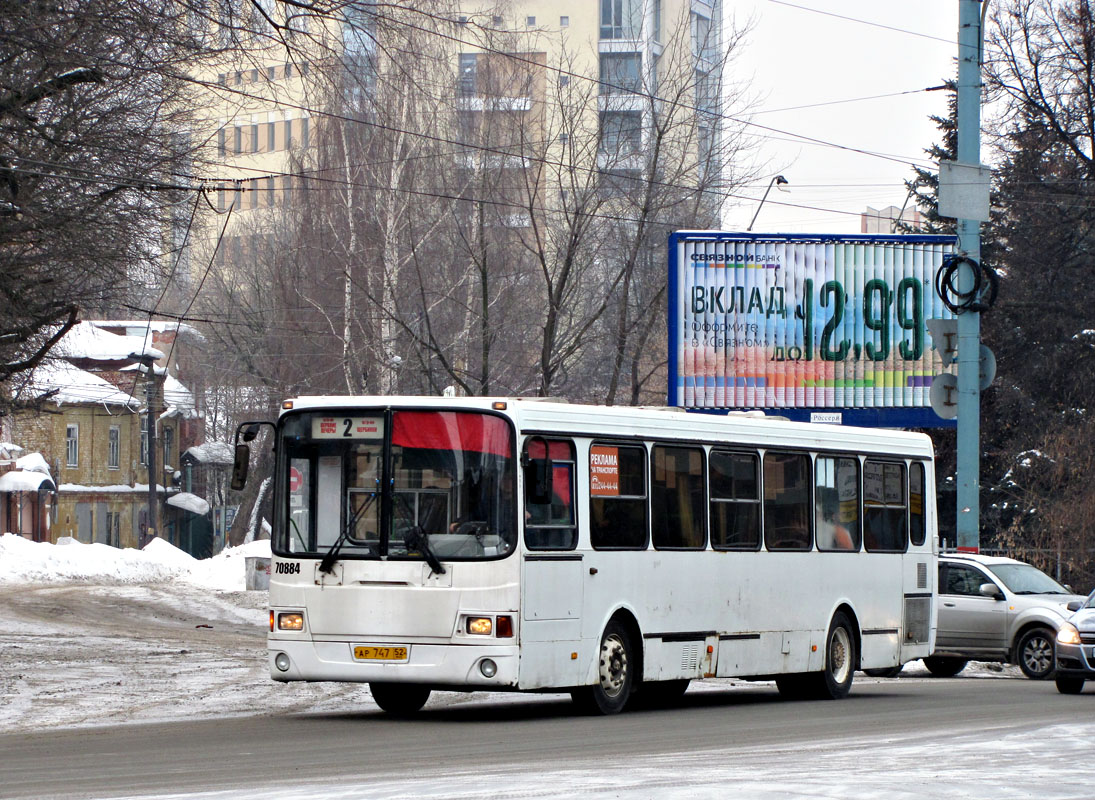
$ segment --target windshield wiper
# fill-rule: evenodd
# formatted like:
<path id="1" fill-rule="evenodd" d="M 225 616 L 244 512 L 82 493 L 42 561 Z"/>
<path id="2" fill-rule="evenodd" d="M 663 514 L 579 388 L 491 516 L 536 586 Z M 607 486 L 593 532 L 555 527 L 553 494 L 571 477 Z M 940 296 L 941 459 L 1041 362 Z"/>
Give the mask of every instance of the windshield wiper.
<path id="1" fill-rule="evenodd" d="M 446 570 L 437 557 L 432 551 L 429 542 L 429 535 L 418 525 L 411 525 L 404 534 L 404 542 L 409 554 L 413 549 L 421 552 L 432 572 L 439 575 L 445 574 Z"/>
<path id="2" fill-rule="evenodd" d="M 372 494 L 361 506 L 343 528 L 330 549 L 320 562 L 319 571 L 326 574 L 333 574 L 333 567 L 344 544 L 349 538 L 349 532 L 355 527 L 357 522 L 365 511 L 371 507 L 377 496 Z"/>

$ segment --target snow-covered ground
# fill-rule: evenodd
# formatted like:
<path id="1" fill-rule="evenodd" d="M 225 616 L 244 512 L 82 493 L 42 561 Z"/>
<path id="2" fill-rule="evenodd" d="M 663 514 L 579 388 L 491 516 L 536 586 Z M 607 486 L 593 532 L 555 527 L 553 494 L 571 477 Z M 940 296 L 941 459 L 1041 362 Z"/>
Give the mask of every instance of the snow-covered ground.
<path id="1" fill-rule="evenodd" d="M 74 543 L 36 544 L 6 533 L 0 540 L 0 732 L 273 713 L 338 711 L 372 706 L 367 686 L 270 682 L 265 659 L 266 594 L 243 588 L 246 556 L 269 556 L 268 542 L 260 541 L 199 562 L 159 539 L 140 551 Z M 749 798 L 871 798 L 1062 797 L 1095 796 L 1093 771 L 1083 767 L 1095 729 L 1094 723 L 1055 725 L 1022 732 L 951 736 L 943 743 L 898 735 L 883 741 L 847 735 L 805 750 L 799 745 L 784 752 L 737 743 L 727 749 L 631 760 L 608 769 L 594 756 L 533 773 L 503 768 L 461 776 L 424 769 L 417 779 L 377 777 L 364 786 L 305 784 L 256 787 L 253 792 L 206 792 L 157 796 L 208 800 L 224 798 L 458 798 L 568 798 L 593 795 L 623 800 L 721 798 L 732 785 L 735 796 Z M 524 702 L 520 695 L 435 693 L 429 705 Z M 965 677 L 1022 679 L 1016 668 L 980 663 L 966 668 Z M 689 692 L 735 691 L 733 680 L 696 684 Z M 918 662 L 906 666 L 903 679 L 928 675 Z M 857 674 L 856 682 L 877 680 Z"/>

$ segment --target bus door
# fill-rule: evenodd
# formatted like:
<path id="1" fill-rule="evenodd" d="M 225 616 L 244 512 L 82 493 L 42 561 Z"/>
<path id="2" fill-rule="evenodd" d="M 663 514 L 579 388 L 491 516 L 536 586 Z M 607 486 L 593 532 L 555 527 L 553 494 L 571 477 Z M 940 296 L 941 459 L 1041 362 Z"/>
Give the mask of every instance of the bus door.
<path id="1" fill-rule="evenodd" d="M 524 467 L 524 543 L 521 602 L 522 689 L 577 682 L 578 662 L 571 658 L 581 635 L 581 611 L 583 599 L 583 555 L 577 551 L 577 521 L 575 497 L 575 459 L 573 443 L 567 440 L 548 440 L 534 436 L 527 441 L 522 460 Z"/>

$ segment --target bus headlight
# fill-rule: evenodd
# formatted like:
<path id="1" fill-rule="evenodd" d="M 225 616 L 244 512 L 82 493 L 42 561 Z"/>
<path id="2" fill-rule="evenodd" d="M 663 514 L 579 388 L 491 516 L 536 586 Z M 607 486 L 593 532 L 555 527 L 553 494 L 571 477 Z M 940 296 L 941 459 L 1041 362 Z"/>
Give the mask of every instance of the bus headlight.
<path id="1" fill-rule="evenodd" d="M 1064 644 L 1072 644 L 1074 645 L 1082 643 L 1078 629 L 1071 623 L 1065 622 L 1062 625 L 1057 634 L 1057 641 Z"/>
<path id="2" fill-rule="evenodd" d="M 483 676 L 487 678 L 493 678 L 497 672 L 497 664 L 492 659 L 486 658 L 480 662 L 480 670 Z"/>
<path id="3" fill-rule="evenodd" d="M 277 626 L 279 630 L 288 631 L 303 631 L 304 625 L 303 614 L 298 612 L 292 612 L 288 613 L 279 613 L 277 616 Z"/>
<path id="4" fill-rule="evenodd" d="M 285 672 L 289 670 L 290 666 L 290 660 L 287 654 L 283 652 L 280 652 L 275 655 L 274 662 L 278 670 Z"/>
<path id="5" fill-rule="evenodd" d="M 482 635 L 488 636 L 492 634 L 493 626 L 492 618 L 488 617 L 468 617 L 466 625 L 467 634 Z"/>

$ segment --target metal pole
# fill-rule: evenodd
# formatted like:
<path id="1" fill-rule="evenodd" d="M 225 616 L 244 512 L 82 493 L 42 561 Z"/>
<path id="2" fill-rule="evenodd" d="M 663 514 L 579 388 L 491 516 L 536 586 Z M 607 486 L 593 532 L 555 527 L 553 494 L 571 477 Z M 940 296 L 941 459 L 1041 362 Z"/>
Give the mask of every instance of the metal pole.
<path id="1" fill-rule="evenodd" d="M 957 504 L 957 545 L 959 550 L 977 551 L 979 547 L 980 374 L 980 314 L 976 311 L 968 310 L 958 315 Z M 982 24 L 980 0 L 959 0 L 959 55 L 957 105 L 957 160 L 959 164 L 980 165 L 980 133 Z M 980 259 L 979 221 L 959 218 L 957 225 L 958 249 L 979 265 Z M 976 276 L 969 265 L 963 265 L 958 282 L 958 291 L 967 292 L 974 288 Z"/>

